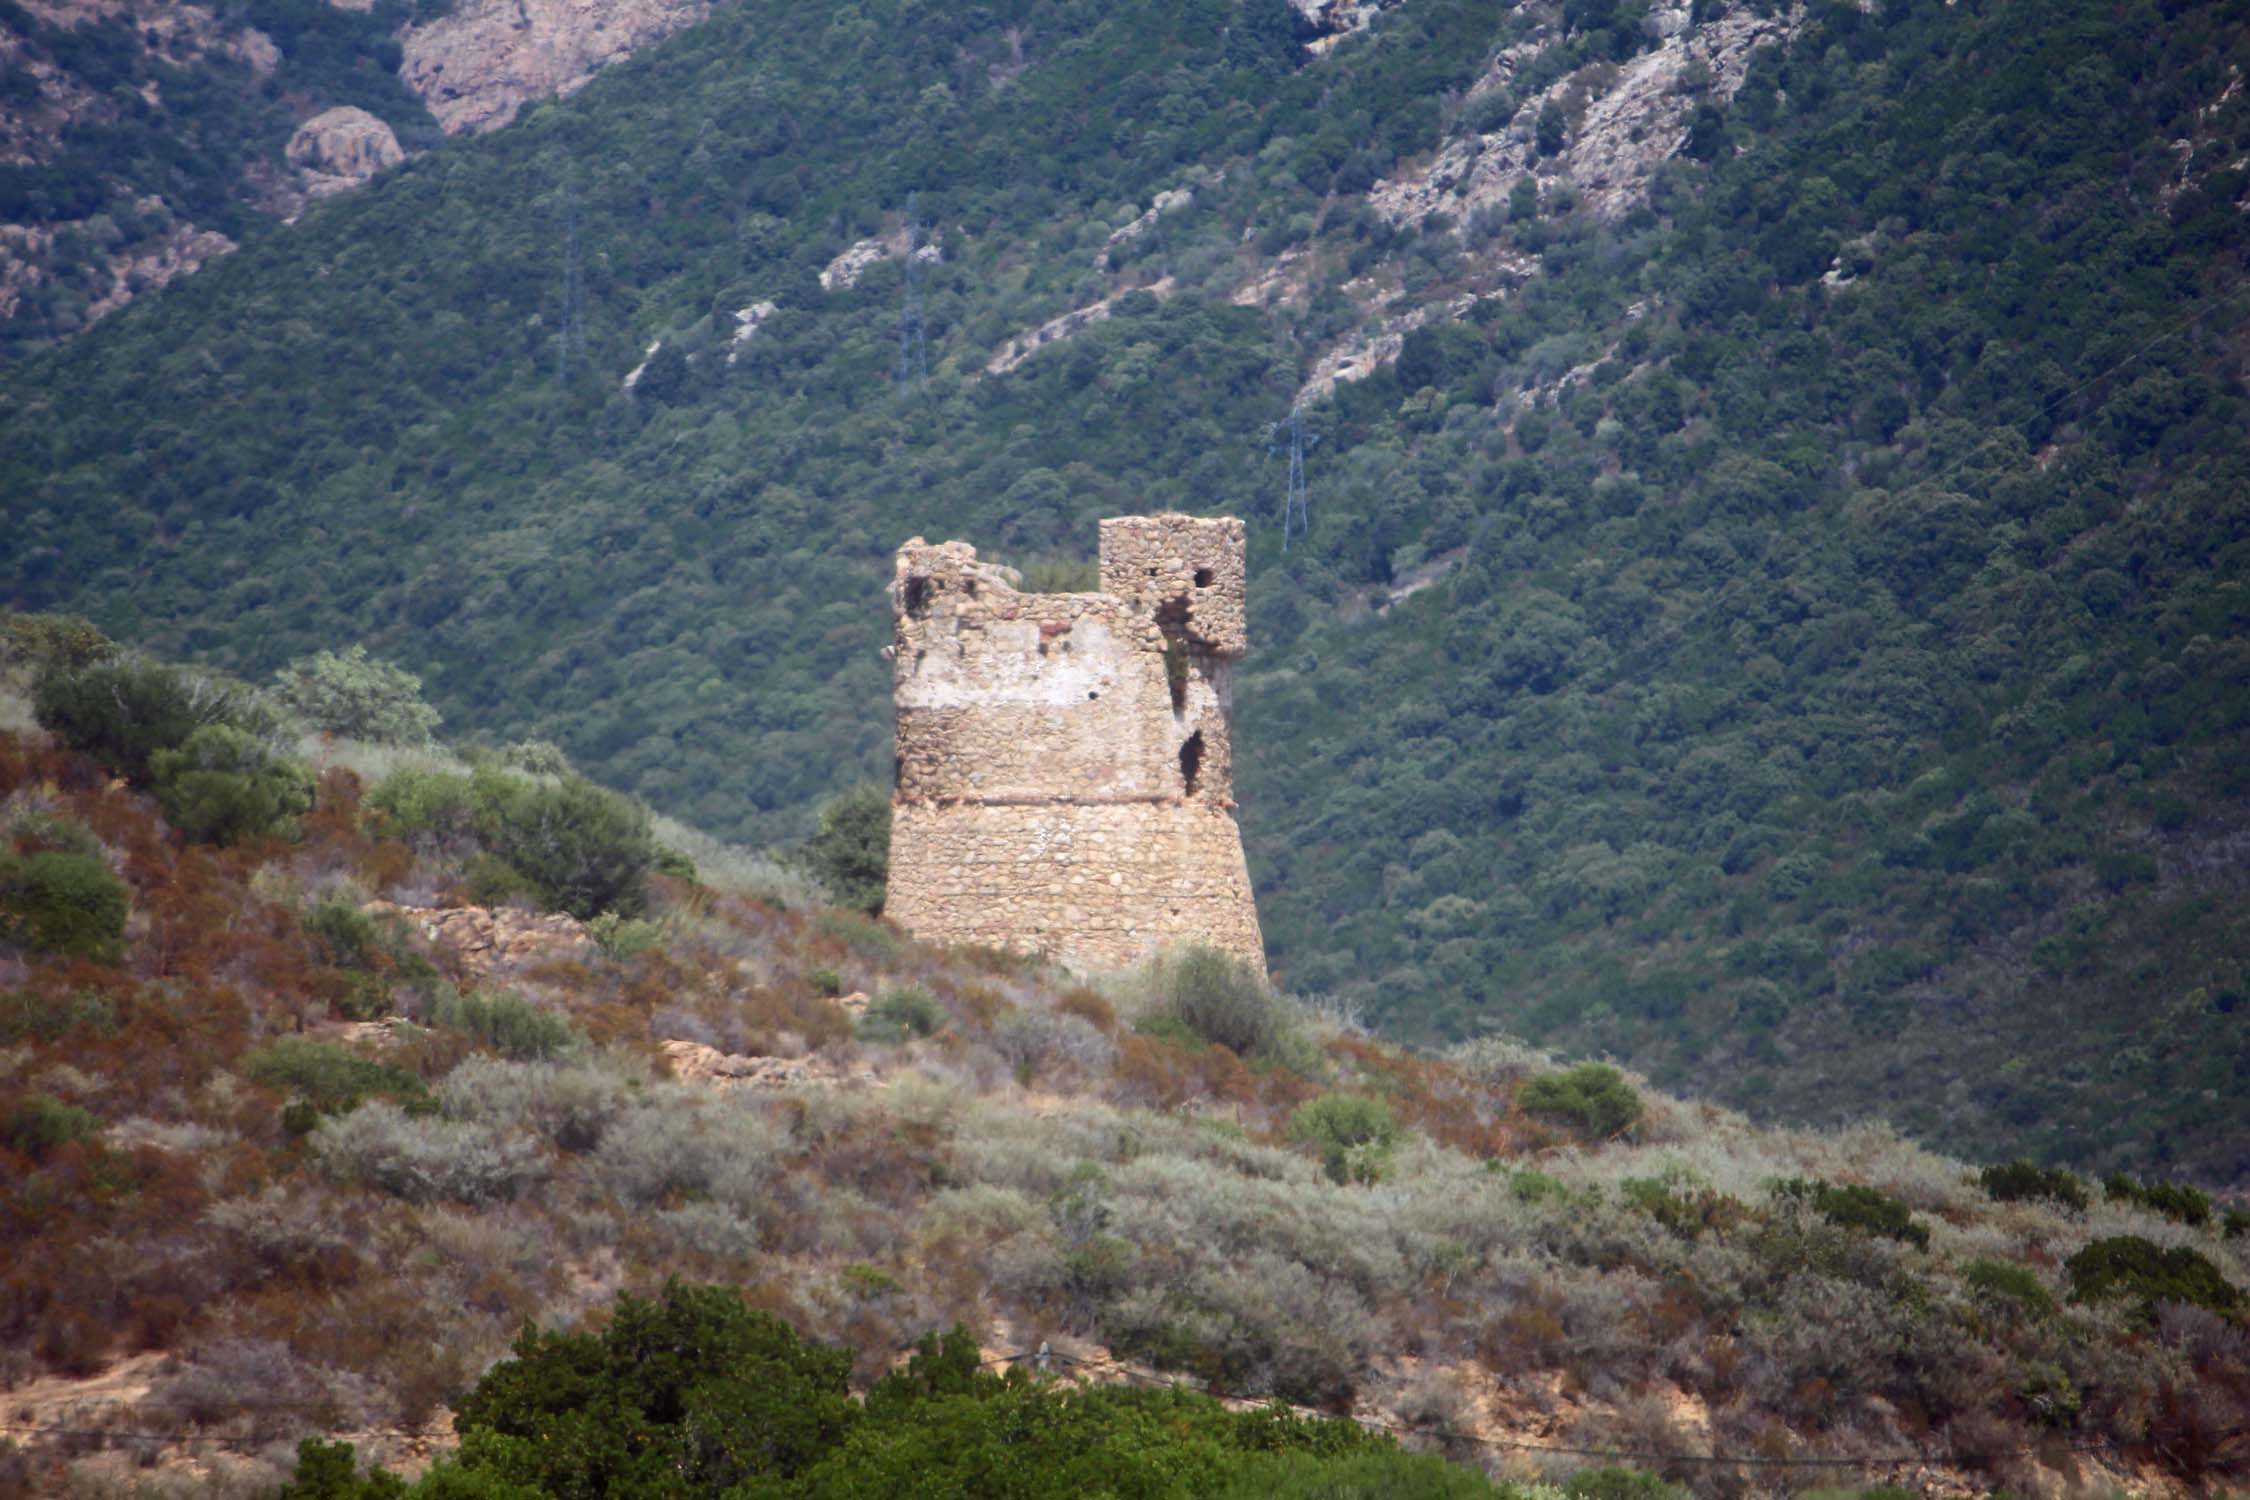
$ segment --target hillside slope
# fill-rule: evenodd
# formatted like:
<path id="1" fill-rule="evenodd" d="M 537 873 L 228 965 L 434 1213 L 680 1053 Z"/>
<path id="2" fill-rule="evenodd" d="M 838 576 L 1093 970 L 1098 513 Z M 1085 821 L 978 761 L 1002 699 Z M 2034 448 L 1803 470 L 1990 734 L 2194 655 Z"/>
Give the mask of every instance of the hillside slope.
<path id="1" fill-rule="evenodd" d="M 2118 1483 L 2161 1496 L 2244 1478 L 2250 1383 L 2243 1333 L 2250 1221 L 2182 1188 L 2128 1181 L 2105 1190 L 2025 1167 L 1981 1175 L 1878 1129 L 1795 1134 L 1645 1091 L 1618 1074 L 1487 1042 L 1440 1061 L 1392 1049 L 1278 996 L 1209 955 L 1094 990 L 1000 954 L 931 951 L 860 915 L 753 896 L 717 869 L 655 877 L 643 919 L 463 908 L 522 817 L 553 842 L 552 781 L 483 763 L 472 784 L 498 817 L 459 822 L 433 756 L 328 740 L 314 804 L 293 824 L 220 844 L 182 837 L 159 812 L 210 805 L 159 752 L 155 783 L 16 729 L 0 748 L 0 1380 L 10 1412 L 0 1495 L 93 1491 L 192 1453 L 204 1494 L 253 1492 L 300 1435 L 341 1431 L 389 1461 L 446 1450 L 461 1397 L 527 1323 L 600 1329 L 621 1290 L 651 1294 L 670 1276 L 719 1283 L 841 1350 L 860 1389 L 928 1331 L 963 1325 L 1000 1366 L 1049 1347 L 1064 1371 L 1101 1382 L 1179 1383 L 1349 1415 L 1521 1480 L 1623 1453 L 1713 1496 L 1780 1481 L 2046 1493 Z"/>
<path id="2" fill-rule="evenodd" d="M 1016 561 L 1084 553 L 1097 515 L 1169 505 L 1253 518 L 1253 659 L 1240 684 L 1242 818 L 1277 968 L 1411 1036 L 1509 1032 L 1635 1060 L 1662 1080 L 1803 1120 L 1881 1110 L 1940 1143 L 2239 1179 L 2250 1167 L 2226 1094 L 2250 1066 L 2243 1015 L 2244 570 L 2242 41 L 2218 5 L 1538 6 L 1411 0 L 1313 54 L 1280 4 L 1020 3 L 991 9 L 732 7 L 491 138 L 444 147 L 22 372 L 4 420 L 5 577 L 20 603 L 82 607 L 127 636 L 260 671 L 311 643 L 359 637 L 424 672 L 449 713 L 564 742 L 578 760 L 703 825 L 765 839 L 802 830 L 819 795 L 888 761 L 881 585 L 897 540 L 958 534 Z M 1282 550 L 1283 414 L 1309 406 L 1310 533 Z M 900 259 L 911 204 L 926 248 L 910 293 Z"/>

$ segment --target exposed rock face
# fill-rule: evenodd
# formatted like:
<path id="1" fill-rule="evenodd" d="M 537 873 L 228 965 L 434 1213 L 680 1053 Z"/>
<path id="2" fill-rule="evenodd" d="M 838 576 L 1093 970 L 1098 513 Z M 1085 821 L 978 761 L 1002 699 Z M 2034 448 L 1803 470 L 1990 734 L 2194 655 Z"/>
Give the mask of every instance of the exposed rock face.
<path id="1" fill-rule="evenodd" d="M 1304 26 L 1316 34 L 1306 45 L 1315 52 L 1325 51 L 1343 36 L 1365 29 L 1379 13 L 1401 2 L 1401 0 L 1288 0 Z"/>
<path id="2" fill-rule="evenodd" d="M 1004 374 L 1015 368 L 1038 349 L 1067 338 L 1111 317 L 1115 302 L 1133 290 L 1144 291 L 1159 298 L 1169 296 L 1174 289 L 1173 279 L 1167 276 L 1146 287 L 1117 292 L 1085 307 L 1074 309 L 1010 340 L 990 358 L 985 367 L 988 374 Z"/>
<path id="3" fill-rule="evenodd" d="M 568 915 L 533 913 L 504 908 L 417 908 L 376 900 L 362 908 L 372 914 L 397 916 L 409 921 L 428 942 L 454 955 L 468 972 L 480 976 L 533 963 L 584 958 L 594 946 L 581 923 Z"/>
<path id="4" fill-rule="evenodd" d="M 676 1080 L 721 1088 L 882 1088 L 882 1080 L 870 1068 L 848 1069 L 830 1057 L 812 1056 L 795 1058 L 723 1054 L 708 1045 L 685 1040 L 669 1040 L 658 1044 Z"/>
<path id="5" fill-rule="evenodd" d="M 903 229 L 888 235 L 860 240 L 832 259 L 818 276 L 824 291 L 849 290 L 871 266 L 906 253 L 908 235 Z M 944 253 L 936 243 L 922 243 L 914 252 L 915 258 L 926 264 L 941 263 Z"/>
<path id="6" fill-rule="evenodd" d="M 1099 593 L 1025 594 L 965 543 L 909 541 L 899 554 L 893 596 L 897 766 L 886 914 L 922 938 L 1044 953 L 1082 969 L 1122 968 L 1169 944 L 1207 943 L 1263 968 L 1264 952 L 1231 799 L 1231 670 L 1244 649 L 1244 530 L 1240 520 L 1158 515 L 1102 521 Z"/>
<path id="7" fill-rule="evenodd" d="M 1446 142 L 1427 165 L 1379 184 L 1369 195 L 1370 205 L 1394 222 L 1413 224 L 1440 210 L 1463 222 L 1480 208 L 1504 203 L 1516 180 L 1530 174 L 1544 190 L 1557 181 L 1568 181 L 1588 210 L 1608 222 L 1619 219 L 1644 200 L 1649 178 L 1657 166 L 1678 153 L 1686 138 L 1688 115 L 1704 99 L 1723 103 L 1739 89 L 1751 53 L 1760 42 L 1789 35 L 1802 21 L 1802 9 L 1770 17 L 1739 9 L 1699 27 L 1689 28 L 1685 6 L 1652 12 L 1647 22 L 1662 38 L 1659 45 L 1612 69 L 1585 69 L 1525 101 L 1508 124 L 1495 132 L 1460 135 Z M 1534 142 L 1534 124 L 1550 99 L 1568 99 L 1574 88 L 1589 97 L 1561 153 L 1541 158 Z M 1526 45 L 1502 54 L 1471 94 L 1505 86 L 1534 49 Z"/>
<path id="8" fill-rule="evenodd" d="M 710 0 L 457 0 L 452 13 L 406 33 L 400 78 L 419 95 L 447 133 L 486 132 L 511 122 L 525 103 L 574 91 L 601 69 L 708 16 Z"/>
<path id="9" fill-rule="evenodd" d="M 358 186 L 381 171 L 404 160 L 405 155 L 388 123 L 357 107 L 344 106 L 323 111 L 304 122 L 286 146 L 286 159 L 304 173 L 306 192 L 317 198 Z"/>

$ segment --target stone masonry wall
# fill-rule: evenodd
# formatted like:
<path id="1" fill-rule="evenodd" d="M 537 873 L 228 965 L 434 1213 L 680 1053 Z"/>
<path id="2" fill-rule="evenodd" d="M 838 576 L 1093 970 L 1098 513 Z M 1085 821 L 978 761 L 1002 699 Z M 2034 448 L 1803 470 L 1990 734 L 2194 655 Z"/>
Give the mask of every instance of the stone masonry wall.
<path id="1" fill-rule="evenodd" d="M 1263 967 L 1263 950 L 1232 803 L 1231 669 L 1245 647 L 1242 523 L 1164 515 L 1101 522 L 1101 593 L 1042 595 L 1017 592 L 1011 572 L 980 562 L 967 543 L 910 541 L 899 553 L 893 595 L 897 769 L 887 914 L 922 937 L 1046 953 L 1081 968 L 1123 967 L 1175 942 L 1206 942 Z"/>

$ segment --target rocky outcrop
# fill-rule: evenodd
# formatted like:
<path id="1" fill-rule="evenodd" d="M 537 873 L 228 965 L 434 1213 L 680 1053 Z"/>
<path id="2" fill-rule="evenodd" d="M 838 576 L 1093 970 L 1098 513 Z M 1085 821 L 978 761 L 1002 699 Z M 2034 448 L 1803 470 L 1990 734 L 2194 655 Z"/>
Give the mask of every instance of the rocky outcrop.
<path id="1" fill-rule="evenodd" d="M 987 374 L 998 375 L 1011 371 L 1037 350 L 1067 338 L 1112 316 L 1114 304 L 1132 291 L 1145 292 L 1159 298 L 1168 296 L 1174 289 L 1173 279 L 1167 276 L 1148 286 L 1120 291 L 1089 305 L 1072 310 L 1011 339 L 988 360 L 985 368 Z"/>
<path id="2" fill-rule="evenodd" d="M 375 115 L 357 107 L 343 106 L 321 112 L 303 123 L 285 147 L 286 159 L 304 174 L 305 191 L 316 199 L 358 186 L 379 172 L 404 160 L 405 154 L 390 126 Z"/>
<path id="3" fill-rule="evenodd" d="M 429 908 L 401 906 L 387 901 L 373 901 L 362 908 L 370 914 L 400 917 L 436 948 L 455 957 L 464 970 L 479 977 L 540 962 L 567 961 L 588 957 L 595 945 L 582 924 L 568 915 L 483 907 Z"/>
<path id="4" fill-rule="evenodd" d="M 1292 10 L 1296 12 L 1301 26 L 1314 34 L 1306 44 L 1308 49 L 1317 53 L 1327 50 L 1343 37 L 1367 28 L 1378 14 L 1402 0 L 1289 0 Z"/>
<path id="5" fill-rule="evenodd" d="M 851 1069 L 827 1056 L 782 1057 L 723 1054 L 711 1046 L 687 1040 L 668 1040 L 658 1044 L 675 1080 L 718 1088 L 880 1088 L 883 1082 L 871 1068 Z"/>
<path id="6" fill-rule="evenodd" d="M 1642 202 L 1655 167 L 1679 153 L 1688 133 L 1688 117 L 1698 103 L 1728 101 L 1740 86 L 1751 53 L 1760 43 L 1789 36 L 1802 21 L 1802 9 L 1769 16 L 1742 9 L 1700 26 L 1690 26 L 1686 6 L 1654 10 L 1645 22 L 1661 38 L 1656 46 L 1620 65 L 1596 65 L 1564 79 L 1525 100 L 1506 124 L 1496 130 L 1455 135 L 1424 165 L 1376 185 L 1369 204 L 1395 223 L 1416 225 L 1435 211 L 1465 222 L 1480 209 L 1504 205 L 1516 181 L 1531 176 L 1544 194 L 1556 183 L 1568 183 L 1584 208 L 1605 221 L 1616 221 Z M 1554 101 L 1581 104 L 1561 152 L 1541 156 L 1534 137 L 1540 111 Z M 1509 86 L 1516 68 L 1537 49 L 1528 43 L 1501 54 L 1469 97 Z"/>
<path id="7" fill-rule="evenodd" d="M 457 0 L 449 14 L 405 33 L 400 78 L 421 97 L 442 128 L 452 134 L 490 131 L 511 122 L 525 103 L 573 92 L 603 68 L 708 16 L 710 0 Z"/>
<path id="8" fill-rule="evenodd" d="M 832 259 L 819 275 L 820 285 L 827 291 L 849 290 L 868 269 L 879 262 L 905 254 L 909 236 L 902 230 L 886 236 L 868 238 L 859 241 Z M 914 252 L 915 258 L 927 265 L 942 262 L 943 251 L 935 243 L 923 243 Z"/>

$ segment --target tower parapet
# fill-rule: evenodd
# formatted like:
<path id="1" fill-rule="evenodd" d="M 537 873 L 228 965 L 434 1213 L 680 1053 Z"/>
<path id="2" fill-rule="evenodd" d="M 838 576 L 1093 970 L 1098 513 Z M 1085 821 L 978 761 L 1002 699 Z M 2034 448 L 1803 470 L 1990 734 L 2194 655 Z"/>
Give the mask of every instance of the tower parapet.
<path id="1" fill-rule="evenodd" d="M 1203 941 L 1263 966 L 1263 950 L 1232 803 L 1231 670 L 1244 650 L 1244 530 L 1239 520 L 1164 515 L 1103 520 L 1098 593 L 1025 594 L 1011 571 L 980 561 L 967 543 L 910 541 L 900 550 L 892 589 L 898 753 L 887 913 L 922 937 L 1046 953 L 1082 968 L 1123 967 L 1168 944 Z"/>

